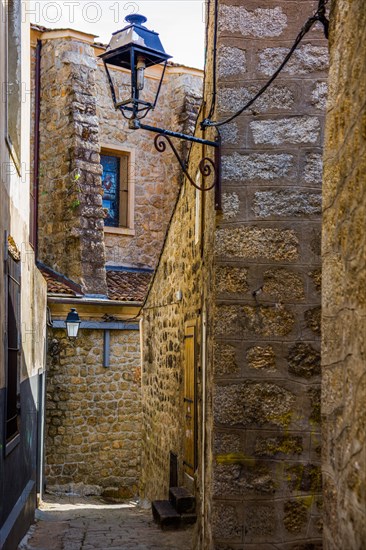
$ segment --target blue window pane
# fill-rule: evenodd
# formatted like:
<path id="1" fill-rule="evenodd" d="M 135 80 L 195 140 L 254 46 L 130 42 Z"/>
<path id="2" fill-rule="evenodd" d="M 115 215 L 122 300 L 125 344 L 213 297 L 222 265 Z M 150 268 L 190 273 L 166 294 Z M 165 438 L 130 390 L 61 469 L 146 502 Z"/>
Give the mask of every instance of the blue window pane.
<path id="1" fill-rule="evenodd" d="M 101 155 L 101 164 L 103 168 L 102 181 L 102 185 L 104 193 L 103 196 L 103 206 L 107 211 L 107 216 L 104 220 L 105 225 L 117 227 L 119 224 L 119 186 L 120 164 L 120 160 L 118 157 L 106 155 Z"/>

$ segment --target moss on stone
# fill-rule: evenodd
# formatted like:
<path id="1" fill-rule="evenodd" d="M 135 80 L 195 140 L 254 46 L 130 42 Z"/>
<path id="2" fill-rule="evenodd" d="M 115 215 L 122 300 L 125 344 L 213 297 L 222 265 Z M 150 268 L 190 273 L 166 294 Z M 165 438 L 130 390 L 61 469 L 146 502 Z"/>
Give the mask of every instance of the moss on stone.
<path id="1" fill-rule="evenodd" d="M 303 451 L 303 447 L 302 438 L 299 436 L 285 436 L 287 435 L 274 438 L 262 439 L 257 440 L 255 447 L 255 454 L 263 456 L 273 456 L 279 453 L 288 455 L 297 454 L 301 454 Z"/>
<path id="2" fill-rule="evenodd" d="M 312 494 L 321 492 L 322 485 L 321 470 L 319 465 L 309 464 L 294 464 L 296 465 L 287 466 L 286 469 L 287 481 L 292 490 L 297 491 L 302 491 L 312 493 Z"/>
<path id="3" fill-rule="evenodd" d="M 307 522 L 308 514 L 308 506 L 305 504 L 304 499 L 298 499 L 296 500 L 290 500 L 285 503 L 284 508 L 284 518 L 283 522 L 285 527 L 288 532 L 293 533 L 297 533 L 301 532 L 304 528 Z"/>
<path id="4" fill-rule="evenodd" d="M 215 421 L 226 426 L 241 425 L 246 426 L 252 424 L 262 425 L 268 423 L 287 428 L 291 421 L 295 402 L 295 398 L 294 394 L 277 384 L 263 383 L 255 383 L 247 381 L 243 383 L 216 387 L 215 397 L 214 412 Z"/>
<path id="5" fill-rule="evenodd" d="M 249 467 L 255 467 L 257 461 L 252 457 L 248 456 L 243 453 L 239 452 L 235 453 L 220 454 L 216 456 L 216 460 L 218 464 L 243 464 Z"/>
<path id="6" fill-rule="evenodd" d="M 320 353 L 309 344 L 299 342 L 290 348 L 287 358 L 288 364 L 288 369 L 290 373 L 300 377 L 309 378 L 320 373 Z"/>

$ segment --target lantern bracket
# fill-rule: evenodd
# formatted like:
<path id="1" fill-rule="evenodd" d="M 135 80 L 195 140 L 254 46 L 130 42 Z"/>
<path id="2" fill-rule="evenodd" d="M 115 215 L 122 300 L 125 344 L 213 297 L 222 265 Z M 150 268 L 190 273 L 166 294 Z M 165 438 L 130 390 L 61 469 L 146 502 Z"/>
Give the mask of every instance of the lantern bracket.
<path id="1" fill-rule="evenodd" d="M 180 165 L 183 172 L 193 187 L 201 191 L 205 192 L 215 188 L 215 206 L 217 210 L 221 210 L 221 166 L 220 162 L 221 156 L 221 141 L 219 133 L 216 141 L 212 141 L 181 133 L 144 124 L 137 119 L 131 119 L 129 125 L 130 129 L 141 129 L 156 133 L 154 140 L 154 145 L 156 150 L 161 153 L 166 152 L 166 143 L 168 143 Z M 171 137 L 204 145 L 214 147 L 215 149 L 215 157 L 214 161 L 208 157 L 203 157 L 199 163 L 199 170 L 203 177 L 207 177 L 213 174 L 214 178 L 213 183 L 206 187 L 203 183 L 202 187 L 196 183 L 188 172 L 187 164 L 181 157 L 172 141 Z"/>
<path id="2" fill-rule="evenodd" d="M 138 119 L 131 119 L 131 123 L 129 125 L 130 129 L 141 129 L 156 133 L 163 136 L 168 137 L 166 136 L 172 137 L 183 140 L 201 144 L 214 147 L 219 147 L 219 141 L 213 141 L 200 138 L 182 133 L 169 130 L 140 123 Z"/>

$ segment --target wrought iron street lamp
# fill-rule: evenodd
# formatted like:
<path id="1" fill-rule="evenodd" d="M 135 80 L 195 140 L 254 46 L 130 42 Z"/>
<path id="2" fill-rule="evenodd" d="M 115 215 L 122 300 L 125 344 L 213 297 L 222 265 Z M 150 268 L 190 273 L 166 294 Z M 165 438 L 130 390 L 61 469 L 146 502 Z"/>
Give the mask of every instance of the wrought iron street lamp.
<path id="1" fill-rule="evenodd" d="M 182 170 L 193 186 L 203 191 L 208 191 L 216 186 L 216 204 L 219 208 L 219 186 L 220 182 L 219 151 L 220 144 L 219 133 L 216 142 L 157 127 L 149 126 L 140 121 L 152 110 L 156 107 L 168 60 L 172 57 L 166 53 L 160 40 L 158 33 L 147 29 L 144 25 L 146 18 L 139 14 L 133 14 L 126 17 L 127 26 L 113 34 L 110 42 L 105 52 L 100 55 L 104 63 L 115 109 L 121 111 L 124 117 L 129 120 L 129 128 L 134 130 L 141 129 L 157 133 L 154 143 L 156 150 L 163 153 L 166 149 L 165 139 L 168 142 L 180 164 Z M 213 184 L 207 187 L 203 186 L 198 186 L 188 172 L 184 162 L 181 158 L 170 137 L 181 139 L 213 147 L 217 150 L 214 161 L 207 157 L 203 158 L 198 166 L 203 176 L 208 176 L 213 172 L 215 176 Z M 144 81 L 144 72 L 146 68 L 163 63 L 163 68 L 154 98 L 151 102 L 144 99 L 146 89 Z M 109 67 L 121 67 L 130 71 L 130 91 L 128 97 L 122 98 L 121 86 L 117 83 L 121 75 L 116 71 L 110 72 Z"/>
<path id="2" fill-rule="evenodd" d="M 172 57 L 165 52 L 157 33 L 148 29 L 143 24 L 148 20 L 143 15 L 133 14 L 126 17 L 127 26 L 113 34 L 105 53 L 100 55 L 104 63 L 115 108 L 120 110 L 125 117 L 132 121 L 138 120 L 145 117 L 149 111 L 156 106 L 168 59 Z M 144 87 L 144 72 L 147 68 L 161 63 L 165 64 L 163 70 L 153 102 L 146 101 L 140 97 Z M 109 70 L 108 65 L 128 69 L 131 73 L 130 97 L 120 100 L 120 91 L 118 85 Z M 138 128 L 133 121 L 130 126 Z"/>

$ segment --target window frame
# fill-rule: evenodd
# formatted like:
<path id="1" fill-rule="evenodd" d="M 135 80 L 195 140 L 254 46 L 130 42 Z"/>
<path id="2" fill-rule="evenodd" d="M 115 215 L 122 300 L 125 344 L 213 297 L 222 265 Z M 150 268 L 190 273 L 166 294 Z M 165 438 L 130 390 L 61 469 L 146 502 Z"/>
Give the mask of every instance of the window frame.
<path id="1" fill-rule="evenodd" d="M 127 222 L 127 226 L 110 226 L 104 225 L 104 232 L 110 234 L 130 235 L 131 236 L 135 235 L 134 214 L 135 193 L 134 184 L 135 151 L 131 148 L 117 146 L 119 145 L 101 143 L 100 155 L 113 156 L 120 158 L 123 157 L 127 157 Z M 121 174 L 122 168 L 120 165 L 120 182 L 121 180 Z M 121 205 L 121 194 L 119 200 Z"/>
<path id="2" fill-rule="evenodd" d="M 10 5 L 9 0 L 6 0 L 4 9 L 5 15 L 5 71 L 4 94 L 5 111 L 4 114 L 4 123 L 5 141 L 19 176 L 21 176 L 21 162 L 22 146 L 21 142 L 22 130 L 22 69 L 21 61 L 22 57 L 22 48 L 21 44 L 22 38 L 22 2 L 19 0 L 11 0 L 15 6 L 17 4 L 14 8 L 20 18 L 19 24 L 19 28 L 15 29 L 15 24 L 13 29 L 19 31 L 19 46 L 17 49 L 17 54 L 18 52 L 16 71 L 19 71 L 19 83 L 18 96 L 17 113 L 19 117 L 19 127 L 16 126 L 15 131 L 17 134 L 17 142 L 18 150 L 13 143 L 9 129 L 9 94 L 8 90 L 9 76 L 9 50 L 10 30 L 9 15 Z"/>

